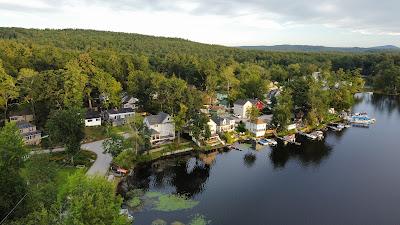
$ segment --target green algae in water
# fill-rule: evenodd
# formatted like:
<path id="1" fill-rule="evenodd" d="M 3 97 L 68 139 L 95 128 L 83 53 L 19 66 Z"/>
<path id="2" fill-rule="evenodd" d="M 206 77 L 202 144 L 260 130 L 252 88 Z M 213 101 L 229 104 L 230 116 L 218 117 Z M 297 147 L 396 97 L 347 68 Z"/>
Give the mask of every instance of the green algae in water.
<path id="1" fill-rule="evenodd" d="M 170 224 L 172 225 L 185 225 L 185 224 L 179 221 L 175 221 Z"/>
<path id="2" fill-rule="evenodd" d="M 152 225 L 167 225 L 167 222 L 161 219 L 156 219 L 158 220 L 154 220 L 151 224 Z"/>
<path id="3" fill-rule="evenodd" d="M 210 223 L 210 221 L 207 221 L 203 215 L 198 214 L 197 213 L 191 221 L 190 221 L 189 225 L 206 225 Z"/>
<path id="4" fill-rule="evenodd" d="M 159 198 L 161 196 L 166 195 L 160 192 L 159 192 L 150 191 L 146 193 L 145 196 L 149 198 Z"/>
<path id="5" fill-rule="evenodd" d="M 134 197 L 128 201 L 127 204 L 129 207 L 134 208 L 138 207 L 142 202 L 140 198 L 141 197 Z"/>
<path id="6" fill-rule="evenodd" d="M 155 204 L 155 208 L 153 209 L 160 211 L 168 212 L 193 208 L 194 207 L 200 202 L 192 200 L 185 198 L 187 197 L 176 195 L 162 195 Z"/>

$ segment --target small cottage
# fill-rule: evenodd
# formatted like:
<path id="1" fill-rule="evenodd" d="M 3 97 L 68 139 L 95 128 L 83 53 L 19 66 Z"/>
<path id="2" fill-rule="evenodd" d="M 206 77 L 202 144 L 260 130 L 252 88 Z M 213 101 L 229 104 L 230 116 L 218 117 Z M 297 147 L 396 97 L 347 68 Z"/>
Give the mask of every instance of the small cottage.
<path id="1" fill-rule="evenodd" d="M 113 126 L 117 126 L 124 125 L 127 121 L 127 119 L 133 116 L 134 116 L 135 113 L 133 109 L 131 108 L 123 108 L 119 109 L 111 109 L 103 112 L 103 118 L 106 120 L 111 122 Z"/>
<path id="2" fill-rule="evenodd" d="M 128 95 L 124 95 L 121 100 L 122 100 L 121 103 L 122 101 L 122 106 L 123 108 L 127 108 L 136 109 L 137 108 L 137 104 L 139 101 L 138 99 Z"/>
<path id="3" fill-rule="evenodd" d="M 41 140 L 41 132 L 36 129 L 36 126 L 26 121 L 18 121 L 17 120 L 16 125 L 20 132 L 26 145 L 36 145 L 40 144 Z"/>
<path id="4" fill-rule="evenodd" d="M 99 112 L 96 111 L 92 111 L 90 110 L 86 112 L 85 119 L 85 125 L 86 127 L 101 126 L 101 116 Z"/>
<path id="5" fill-rule="evenodd" d="M 20 121 L 33 122 L 34 118 L 34 116 L 32 112 L 27 108 L 26 109 L 19 111 L 11 111 L 10 113 L 9 120 L 12 121 L 16 121 L 14 122 Z"/>

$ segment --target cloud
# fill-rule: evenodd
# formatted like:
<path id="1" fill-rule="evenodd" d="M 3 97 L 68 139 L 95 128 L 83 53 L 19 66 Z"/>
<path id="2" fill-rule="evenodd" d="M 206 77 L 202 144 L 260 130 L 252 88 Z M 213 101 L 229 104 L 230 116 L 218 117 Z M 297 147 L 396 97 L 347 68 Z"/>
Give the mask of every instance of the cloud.
<path id="1" fill-rule="evenodd" d="M 127 11 L 138 11 L 175 12 L 186 13 L 194 15 L 212 15 L 228 17 L 236 17 L 246 15 L 250 15 L 261 20 L 266 20 L 272 23 L 289 24 L 319 24 L 349 29 L 353 31 L 361 31 L 365 33 L 398 35 L 400 32 L 400 13 L 397 12 L 400 7 L 400 1 L 396 0 L 383 0 L 379 1 L 373 0 L 284 0 L 193 0 L 94 0 L 83 0 L 79 1 L 75 0 L 29 0 L 17 4 L 12 0 L 0 0 L 0 9 L 28 12 L 46 11 L 47 12 L 59 10 L 63 6 L 67 7 L 85 5 L 88 7 L 95 5 L 100 5 L 114 10 Z"/>
<path id="2" fill-rule="evenodd" d="M 396 34 L 400 33 L 400 13 L 397 12 L 400 7 L 400 1 L 396 0 L 383 0 L 379 1 L 373 0 L 275 0 L 179 0 L 172 1 L 160 0 L 116 0 L 112 1 L 104 0 L 97 0 L 93 1 L 85 0 L 89 4 L 105 4 L 115 9 L 122 10 L 134 10 L 177 11 L 198 15 L 215 15 L 231 17 L 236 17 L 246 15 L 252 15 L 260 19 L 272 21 L 283 24 L 319 24 L 349 29 L 355 31 L 362 31 L 377 34 Z"/>

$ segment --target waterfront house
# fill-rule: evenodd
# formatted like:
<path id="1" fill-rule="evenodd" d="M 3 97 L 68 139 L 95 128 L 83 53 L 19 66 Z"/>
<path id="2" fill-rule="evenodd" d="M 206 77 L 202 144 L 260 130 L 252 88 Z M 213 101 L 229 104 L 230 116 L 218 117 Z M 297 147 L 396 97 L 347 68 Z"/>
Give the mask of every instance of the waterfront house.
<path id="1" fill-rule="evenodd" d="M 162 112 L 161 112 L 156 115 L 150 115 L 145 117 L 144 119 L 144 123 L 146 127 L 150 130 L 151 134 L 151 136 L 150 141 L 152 145 L 155 145 L 160 144 L 167 141 L 173 141 L 175 138 L 175 126 L 172 118 L 169 114 Z"/>
<path id="2" fill-rule="evenodd" d="M 23 138 L 25 144 L 30 145 L 36 145 L 40 144 L 41 140 L 41 132 L 36 129 L 36 126 L 26 121 L 21 120 L 16 122 L 16 125 L 19 130 L 21 135 Z"/>
<path id="3" fill-rule="evenodd" d="M 101 117 L 100 113 L 96 111 L 89 110 L 86 112 L 85 119 L 85 126 L 88 127 L 97 126 L 101 126 Z"/>
<path id="4" fill-rule="evenodd" d="M 245 124 L 246 129 L 256 137 L 261 137 L 265 135 L 267 127 L 267 122 L 259 118 L 254 121 L 247 121 Z"/>
<path id="5" fill-rule="evenodd" d="M 211 119 L 216 123 L 216 131 L 219 133 L 234 131 L 236 122 L 235 119 L 229 117 L 215 116 Z"/>
<path id="6" fill-rule="evenodd" d="M 210 119 L 208 123 L 207 123 L 209 127 L 211 134 L 211 135 L 215 135 L 217 132 L 217 126 L 216 122 L 212 119 Z"/>
<path id="7" fill-rule="evenodd" d="M 104 111 L 103 112 L 103 118 L 108 121 L 112 123 L 113 126 L 117 126 L 122 125 L 126 123 L 128 118 L 134 116 L 134 110 L 130 108 L 122 108 L 120 109 L 112 109 Z"/>
<path id="8" fill-rule="evenodd" d="M 248 119 L 247 113 L 250 108 L 254 106 L 255 107 L 261 111 L 265 106 L 264 103 L 258 100 L 254 99 L 240 99 L 235 102 L 234 103 L 234 114 L 240 118 L 246 119 L 247 117 Z"/>

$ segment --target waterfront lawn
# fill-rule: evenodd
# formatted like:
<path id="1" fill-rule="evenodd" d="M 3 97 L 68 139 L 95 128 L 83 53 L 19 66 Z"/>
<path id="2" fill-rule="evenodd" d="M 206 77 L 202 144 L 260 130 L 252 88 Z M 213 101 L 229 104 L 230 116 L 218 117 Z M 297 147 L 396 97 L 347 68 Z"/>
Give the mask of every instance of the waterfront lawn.
<path id="1" fill-rule="evenodd" d="M 185 139 L 181 138 L 179 145 L 176 139 L 173 143 L 166 144 L 161 146 L 157 148 L 152 149 L 141 154 L 137 154 L 131 149 L 124 151 L 119 155 L 113 159 L 114 163 L 126 169 L 129 169 L 135 166 L 136 164 L 141 163 L 149 162 L 162 157 L 167 153 L 188 148 L 193 148 L 195 147 L 192 142 Z"/>

